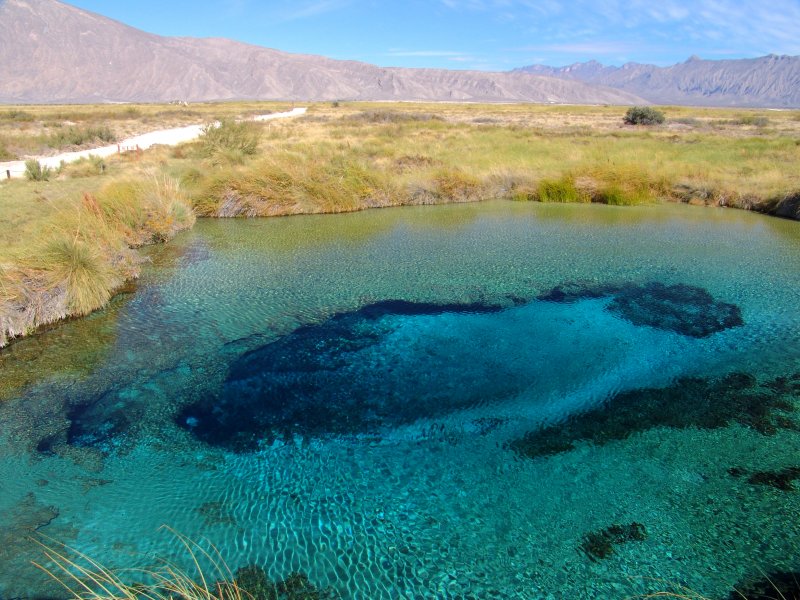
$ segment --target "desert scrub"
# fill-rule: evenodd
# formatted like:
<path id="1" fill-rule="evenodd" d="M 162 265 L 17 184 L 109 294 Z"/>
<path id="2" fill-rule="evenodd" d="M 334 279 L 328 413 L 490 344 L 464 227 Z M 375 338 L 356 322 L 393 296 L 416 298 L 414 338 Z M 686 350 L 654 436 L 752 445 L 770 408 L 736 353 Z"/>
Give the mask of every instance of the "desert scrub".
<path id="1" fill-rule="evenodd" d="M 427 112 L 406 112 L 387 110 L 368 110 L 344 117 L 343 120 L 358 123 L 384 124 L 395 123 L 418 122 L 445 121 L 441 115 Z"/>
<path id="2" fill-rule="evenodd" d="M 86 178 L 105 174 L 108 167 L 106 162 L 101 156 L 91 155 L 87 157 L 82 157 L 78 160 L 72 163 L 65 165 L 62 169 L 62 173 L 70 178 Z"/>
<path id="3" fill-rule="evenodd" d="M 665 121 L 665 115 L 660 111 L 652 107 L 644 106 L 634 106 L 627 110 L 624 120 L 625 124 L 634 125 L 652 125 L 663 124 Z"/>
<path id="4" fill-rule="evenodd" d="M 62 128 L 44 138 L 44 143 L 51 148 L 61 148 L 75 146 L 82 146 L 91 143 L 103 142 L 108 143 L 112 143 L 116 141 L 116 137 L 107 125 L 101 126 L 92 126 L 80 128 L 76 127 L 72 127 Z"/>
<path id="5" fill-rule="evenodd" d="M 30 122 L 34 121 L 34 116 L 30 113 L 26 111 L 13 109 L 9 110 L 0 112 L 0 120 L 4 121 L 19 122 Z"/>
<path id="6" fill-rule="evenodd" d="M 259 124 L 245 121 L 237 122 L 226 118 L 218 122 L 210 124 L 204 128 L 198 144 L 200 155 L 211 160 L 215 164 L 242 164 L 247 157 L 252 157 L 257 153 L 263 129 Z"/>
<path id="7" fill-rule="evenodd" d="M 384 178 L 355 156 L 343 154 L 338 155 L 321 148 L 316 155 L 312 152 L 277 152 L 265 160 L 236 170 L 216 173 L 199 183 L 200 189 L 192 195 L 196 212 L 202 216 L 234 217 L 241 216 L 249 217 L 353 211 L 370 206 L 389 206 L 390 187 Z"/>
<path id="8" fill-rule="evenodd" d="M 32 159 L 25 162 L 25 177 L 30 181 L 48 181 L 54 172 L 50 167 L 43 165 L 37 160 Z"/>
<path id="9" fill-rule="evenodd" d="M 188 199 L 175 179 L 162 175 L 149 174 L 141 179 L 129 179 L 113 181 L 99 190 L 96 197 L 89 195 L 85 196 L 85 201 L 90 210 L 98 214 L 120 232 L 129 247 L 138 247 L 153 243 L 165 242 L 173 237 L 178 232 L 189 228 L 193 225 L 195 217 Z"/>

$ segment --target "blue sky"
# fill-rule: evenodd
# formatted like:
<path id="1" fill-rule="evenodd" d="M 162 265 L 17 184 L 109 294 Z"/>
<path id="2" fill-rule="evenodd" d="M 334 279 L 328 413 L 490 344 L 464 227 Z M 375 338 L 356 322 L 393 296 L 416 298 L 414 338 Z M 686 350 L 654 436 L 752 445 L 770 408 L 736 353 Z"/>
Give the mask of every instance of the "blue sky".
<path id="1" fill-rule="evenodd" d="M 683 61 L 693 54 L 708 59 L 757 57 L 770 53 L 800 55 L 800 0 L 575 0 L 571 2 L 551 0 L 409 0 L 392 2 L 376 0 L 297 0 L 286 2 L 250 0 L 69 0 L 70 4 L 108 16 L 147 31 L 164 35 L 225 37 L 281 50 L 363 61 L 385 66 L 433 67 L 464 69 L 501 70 L 537 63 L 559 66 L 592 59 L 618 65 L 630 61 L 667 65 Z"/>

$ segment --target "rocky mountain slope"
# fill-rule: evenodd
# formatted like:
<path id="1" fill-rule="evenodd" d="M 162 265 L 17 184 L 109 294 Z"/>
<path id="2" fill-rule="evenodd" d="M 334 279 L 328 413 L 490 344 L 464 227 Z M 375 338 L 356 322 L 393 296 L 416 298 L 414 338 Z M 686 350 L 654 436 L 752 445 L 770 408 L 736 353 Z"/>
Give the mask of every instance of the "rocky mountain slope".
<path id="1" fill-rule="evenodd" d="M 525 67 L 513 71 L 541 75 L 611 87 L 638 95 L 653 103 L 693 105 L 773 107 L 777 108 L 800 107 L 800 56 L 786 56 L 770 55 L 761 58 L 732 60 L 703 60 L 694 56 L 685 62 L 669 67 L 632 63 L 628 63 L 620 67 L 606 66 L 594 61 L 557 68 L 537 65 Z"/>
<path id="2" fill-rule="evenodd" d="M 576 81 L 525 73 L 498 73 L 420 69 L 382 68 L 369 64 L 288 53 L 224 39 L 171 38 L 150 34 L 54 0 L 0 0 L 0 102 L 76 102 L 256 99 L 313 100 L 425 100 L 635 104 L 644 102 L 634 94 Z"/>

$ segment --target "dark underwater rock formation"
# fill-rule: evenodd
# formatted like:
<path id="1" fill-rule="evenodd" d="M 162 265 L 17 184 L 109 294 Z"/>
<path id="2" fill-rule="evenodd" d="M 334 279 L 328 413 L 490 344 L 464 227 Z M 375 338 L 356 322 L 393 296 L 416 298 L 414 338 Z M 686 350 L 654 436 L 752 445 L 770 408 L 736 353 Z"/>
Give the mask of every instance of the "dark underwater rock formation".
<path id="1" fill-rule="evenodd" d="M 740 309 L 736 305 L 718 301 L 704 289 L 683 284 L 667 285 L 655 282 L 639 286 L 630 284 L 616 285 L 611 284 L 585 285 L 574 283 L 561 285 L 538 297 L 539 300 L 554 302 L 572 302 L 584 299 L 612 298 L 606 309 L 637 326 L 646 326 L 675 332 L 689 337 L 702 338 L 733 327 L 741 326 L 743 322 Z"/>
<path id="2" fill-rule="evenodd" d="M 429 364 L 427 356 L 408 354 L 415 368 L 397 375 L 392 364 L 370 365 L 369 361 L 386 360 L 381 352 L 369 353 L 371 347 L 380 344 L 407 318 L 456 314 L 475 314 L 498 313 L 506 308 L 500 305 L 477 303 L 425 303 L 391 300 L 367 305 L 355 311 L 339 313 L 318 324 L 302 326 L 291 333 L 243 355 L 233 362 L 220 396 L 188 404 L 177 416 L 176 423 L 206 443 L 239 451 L 254 450 L 261 441 L 271 442 L 275 438 L 286 439 L 296 434 L 312 437 L 324 435 L 372 433 L 382 426 L 410 423 L 424 417 L 440 415 L 476 402 L 478 391 L 472 396 L 454 393 L 445 386 L 425 386 L 417 381 L 409 381 Z"/>
<path id="3" fill-rule="evenodd" d="M 530 432 L 508 444 L 509 448 L 521 456 L 531 458 L 552 455 L 572 450 L 581 441 L 601 445 L 612 441 L 623 440 L 636 433 L 657 427 L 713 429 L 720 428 L 736 423 L 753 429 L 764 435 L 774 434 L 780 429 L 800 430 L 800 424 L 790 416 L 795 410 L 796 392 L 785 393 L 776 391 L 775 380 L 760 386 L 752 375 L 740 373 L 733 373 L 717 380 L 698 378 L 684 378 L 665 388 L 648 388 L 622 392 L 602 405 L 580 414 L 573 415 L 561 422 Z M 783 390 L 788 384 L 800 383 L 800 373 L 788 378 L 781 378 Z"/>
<path id="4" fill-rule="evenodd" d="M 788 492 L 795 491 L 794 481 L 800 478 L 800 467 L 792 466 L 775 471 L 760 471 L 754 472 L 748 477 L 746 481 L 751 484 L 770 486 L 782 491 Z M 735 477 L 741 477 L 747 475 L 748 471 L 745 469 L 734 467 L 728 470 L 729 474 Z"/>
<path id="5" fill-rule="evenodd" d="M 627 525 L 614 524 L 604 529 L 587 533 L 584 537 L 579 549 L 593 562 L 610 557 L 615 551 L 615 546 L 632 541 L 644 541 L 647 537 L 646 528 L 640 523 L 634 522 Z"/>
<path id="6" fill-rule="evenodd" d="M 271 581 L 262 567 L 251 565 L 237 570 L 235 577 L 235 584 L 244 597 L 254 600 L 334 600 L 341 597 L 332 589 L 321 589 L 314 585 L 305 574 L 297 572 L 292 573 L 284 580 L 277 582 Z"/>
<path id="7" fill-rule="evenodd" d="M 726 600 L 800 600 L 800 572 L 794 571 L 777 571 L 756 579 L 739 583 L 735 586 L 735 590 L 730 593 Z"/>

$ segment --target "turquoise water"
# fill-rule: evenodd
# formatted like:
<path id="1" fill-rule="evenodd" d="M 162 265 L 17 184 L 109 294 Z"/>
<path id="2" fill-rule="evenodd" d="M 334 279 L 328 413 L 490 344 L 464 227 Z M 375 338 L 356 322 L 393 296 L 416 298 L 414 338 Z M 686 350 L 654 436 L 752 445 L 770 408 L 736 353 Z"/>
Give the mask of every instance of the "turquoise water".
<path id="1" fill-rule="evenodd" d="M 0 598 L 64 597 L 30 561 L 43 559 L 31 536 L 35 530 L 113 567 L 155 567 L 162 556 L 190 568 L 189 559 L 163 525 L 216 546 L 231 569 L 257 563 L 276 581 L 298 571 L 344 598 L 620 598 L 684 585 L 714 598 L 725 598 L 733 585 L 764 573 L 800 570 L 800 495 L 791 489 L 800 467 L 800 283 L 800 224 L 741 212 L 679 206 L 628 208 L 490 203 L 471 205 L 391 209 L 344 215 L 241 221 L 203 221 L 168 246 L 149 249 L 152 260 L 134 292 L 118 297 L 107 310 L 13 345 L 0 353 Z"/>

